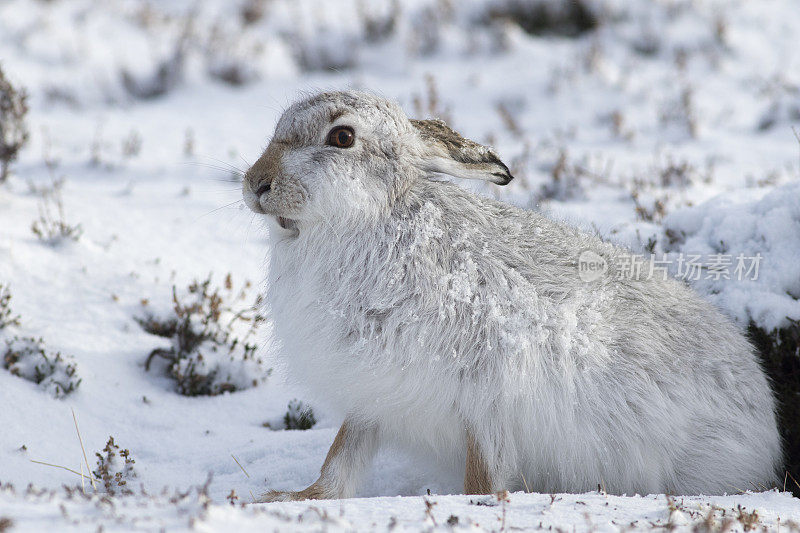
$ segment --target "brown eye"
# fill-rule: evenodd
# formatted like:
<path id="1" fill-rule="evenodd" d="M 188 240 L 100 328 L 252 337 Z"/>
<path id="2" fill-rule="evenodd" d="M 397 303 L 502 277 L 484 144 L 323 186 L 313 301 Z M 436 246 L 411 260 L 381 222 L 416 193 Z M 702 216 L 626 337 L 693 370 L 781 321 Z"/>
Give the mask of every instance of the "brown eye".
<path id="1" fill-rule="evenodd" d="M 327 144 L 333 146 L 341 148 L 350 148 L 353 144 L 356 137 L 352 128 L 345 126 L 339 126 L 334 128 L 328 133 Z"/>

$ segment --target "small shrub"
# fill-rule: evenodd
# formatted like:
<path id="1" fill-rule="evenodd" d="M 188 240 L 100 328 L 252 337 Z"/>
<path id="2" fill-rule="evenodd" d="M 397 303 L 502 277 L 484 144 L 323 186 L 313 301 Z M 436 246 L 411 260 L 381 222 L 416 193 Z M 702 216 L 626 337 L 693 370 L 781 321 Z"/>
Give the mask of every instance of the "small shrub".
<path id="1" fill-rule="evenodd" d="M 412 98 L 412 103 L 416 116 L 420 118 L 425 117 L 431 117 L 438 118 L 450 124 L 452 123 L 452 116 L 450 107 L 444 104 L 441 99 L 437 86 L 436 78 L 431 73 L 426 73 L 424 77 L 426 89 L 423 97 L 415 93 Z"/>
<path id="2" fill-rule="evenodd" d="M 242 86 L 257 79 L 257 74 L 247 65 L 245 61 L 230 57 L 212 62 L 209 66 L 208 71 L 209 76 L 235 87 Z"/>
<path id="3" fill-rule="evenodd" d="M 83 232 L 81 225 L 67 222 L 64 211 L 60 187 L 55 187 L 43 194 L 39 207 L 39 218 L 32 223 L 31 230 L 41 241 L 51 245 L 56 245 L 66 240 L 78 241 Z"/>
<path id="4" fill-rule="evenodd" d="M 550 182 L 543 183 L 538 193 L 538 202 L 547 200 L 568 201 L 587 197 L 580 179 L 583 175 L 583 171 L 581 167 L 575 164 L 570 160 L 566 151 L 562 149 L 550 169 Z"/>
<path id="5" fill-rule="evenodd" d="M 247 0 L 240 9 L 240 17 L 243 25 L 246 26 L 252 25 L 257 23 L 264 18 L 267 10 L 267 0 Z"/>
<path id="6" fill-rule="evenodd" d="M 663 220 L 667 213 L 667 206 L 668 196 L 663 196 L 654 198 L 651 203 L 643 201 L 638 190 L 631 191 L 631 198 L 634 203 L 635 212 L 638 220 L 646 222 L 659 222 Z"/>
<path id="7" fill-rule="evenodd" d="M 171 53 L 157 64 L 153 72 L 143 75 L 137 75 L 127 70 L 123 70 L 121 74 L 122 84 L 128 94 L 135 98 L 145 100 L 161 97 L 176 88 L 183 81 L 186 64 L 186 57 L 192 32 L 193 16 L 190 15 L 184 22 L 184 27 L 174 44 Z"/>
<path id="8" fill-rule="evenodd" d="M 28 191 L 31 195 L 38 196 L 42 198 L 49 195 L 55 195 L 60 194 L 65 182 L 64 176 L 52 179 L 49 183 L 42 184 L 40 185 L 30 180 L 27 179 Z"/>
<path id="9" fill-rule="evenodd" d="M 306 405 L 301 401 L 295 399 L 290 401 L 287 408 L 287 412 L 284 416 L 284 427 L 288 430 L 307 430 L 311 428 L 317 423 L 312 408 Z"/>
<path id="10" fill-rule="evenodd" d="M 518 25 L 522 30 L 531 35 L 555 35 L 571 37 L 576 37 L 594 29 L 598 26 L 598 18 L 586 0 L 499 0 L 491 3 L 483 17 L 483 21 L 507 21 Z"/>
<path id="11" fill-rule="evenodd" d="M 183 65 L 184 61 L 182 53 L 178 53 L 159 63 L 155 70 L 150 76 L 144 77 L 137 77 L 127 71 L 123 71 L 121 75 L 124 88 L 130 95 L 140 99 L 153 99 L 161 96 L 167 93 L 178 85 L 183 75 Z"/>
<path id="12" fill-rule="evenodd" d="M 186 128 L 184 135 L 183 152 L 184 157 L 189 158 L 194 157 L 195 153 L 195 143 L 196 145 L 194 130 L 190 128 Z"/>
<path id="13" fill-rule="evenodd" d="M 680 188 L 686 188 L 694 183 L 699 174 L 696 168 L 689 162 L 684 160 L 678 161 L 668 157 L 666 163 L 657 170 L 658 174 L 658 179 L 661 186 L 667 188 L 671 187 Z"/>
<path id="14" fill-rule="evenodd" d="M 387 40 L 396 30 L 401 13 L 399 0 L 390 0 L 388 9 L 388 13 L 382 16 L 374 12 L 367 8 L 364 0 L 359 0 L 356 5 L 357 11 L 361 24 L 363 30 L 364 38 L 367 43 L 374 44 Z"/>
<path id="15" fill-rule="evenodd" d="M 10 164 L 17 159 L 20 149 L 27 143 L 29 135 L 27 127 L 24 120 L 28 110 L 26 91 L 16 89 L 7 79 L 0 67 L 0 184 L 8 177 Z"/>
<path id="16" fill-rule="evenodd" d="M 448 22 L 452 15 L 445 2 L 438 2 L 434 5 L 429 5 L 424 7 L 412 15 L 409 20 L 410 24 L 411 34 L 407 42 L 409 50 L 413 55 L 422 56 L 429 56 L 433 54 L 441 47 L 443 28 Z"/>
<path id="17" fill-rule="evenodd" d="M 358 37 L 348 33 L 340 31 L 335 27 L 322 26 L 317 28 L 312 35 L 302 34 L 293 35 L 289 41 L 293 48 L 297 63 L 303 71 L 328 71 L 335 72 L 352 69 L 357 65 L 359 48 Z"/>
<path id="18" fill-rule="evenodd" d="M 519 113 L 515 113 L 512 107 L 515 107 L 506 102 L 498 102 L 495 107 L 496 110 L 506 128 L 512 136 L 518 139 L 524 139 L 524 133 L 520 125 L 517 117 Z"/>
<path id="19" fill-rule="evenodd" d="M 790 124 L 800 122 L 800 86 L 791 83 L 780 77 L 771 81 L 766 90 L 770 98 L 770 102 L 766 109 L 762 112 L 757 124 L 757 130 L 762 131 L 769 130 L 780 124 Z"/>
<path id="20" fill-rule="evenodd" d="M 97 460 L 97 469 L 92 472 L 96 478 L 101 480 L 107 494 L 112 496 L 117 494 L 128 495 L 133 494 L 133 491 L 127 486 L 127 482 L 137 477 L 133 466 L 135 462 L 128 449 L 120 449 L 114 440 L 113 436 L 110 436 L 102 452 L 96 452 Z"/>
<path id="21" fill-rule="evenodd" d="M 744 531 L 746 532 L 759 529 L 760 519 L 757 509 L 750 512 L 746 511 L 741 505 L 737 505 L 737 509 L 738 513 L 736 519 L 741 524 Z"/>
<path id="22" fill-rule="evenodd" d="M 122 140 L 122 155 L 126 158 L 132 158 L 138 156 L 141 150 L 142 144 L 142 136 L 135 130 L 131 130 L 127 136 Z"/>
<path id="23" fill-rule="evenodd" d="M 694 92 L 692 88 L 687 86 L 682 89 L 679 95 L 674 98 L 663 103 L 659 111 L 659 122 L 661 126 L 665 131 L 670 132 L 682 138 L 697 138 L 698 134 L 698 115 L 696 111 Z"/>
<path id="24" fill-rule="evenodd" d="M 257 346 L 252 339 L 265 320 L 252 306 L 235 311 L 234 305 L 245 297 L 249 282 L 238 293 L 234 291 L 230 275 L 227 276 L 224 289 L 212 288 L 210 277 L 202 282 L 196 281 L 189 285 L 184 296 L 179 298 L 177 290 L 173 286 L 173 311 L 170 316 L 162 317 L 148 316 L 136 319 L 142 328 L 151 334 L 170 339 L 172 345 L 168 348 L 157 348 L 150 353 L 144 366 L 147 371 L 156 358 L 167 361 L 167 374 L 175 380 L 177 391 L 181 394 L 189 396 L 222 394 L 256 386 L 267 378 L 271 372 L 256 355 Z"/>
<path id="25" fill-rule="evenodd" d="M 20 316 L 13 313 L 10 303 L 11 301 L 11 295 L 10 291 L 6 285 L 0 283 L 0 330 L 10 326 L 20 326 Z"/>
<path id="26" fill-rule="evenodd" d="M 47 353 L 44 347 L 43 340 L 30 337 L 15 337 L 7 341 L 2 363 L 4 368 L 12 374 L 37 384 L 57 398 L 63 397 L 75 391 L 82 380 L 78 377 L 75 363 L 68 360 L 59 353 Z"/>
<path id="27" fill-rule="evenodd" d="M 12 528 L 14 524 L 14 522 L 11 518 L 3 516 L 4 517 L 0 517 L 0 533 L 4 533 Z"/>

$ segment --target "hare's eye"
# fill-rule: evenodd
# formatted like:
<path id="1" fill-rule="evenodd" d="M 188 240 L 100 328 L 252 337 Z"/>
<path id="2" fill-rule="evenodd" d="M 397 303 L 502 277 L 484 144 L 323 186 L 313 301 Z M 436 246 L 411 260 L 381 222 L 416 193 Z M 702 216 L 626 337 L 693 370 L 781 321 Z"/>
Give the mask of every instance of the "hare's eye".
<path id="1" fill-rule="evenodd" d="M 355 139 L 355 135 L 353 129 L 347 126 L 339 126 L 334 128 L 328 133 L 327 144 L 333 146 L 341 148 L 348 148 L 352 146 Z"/>

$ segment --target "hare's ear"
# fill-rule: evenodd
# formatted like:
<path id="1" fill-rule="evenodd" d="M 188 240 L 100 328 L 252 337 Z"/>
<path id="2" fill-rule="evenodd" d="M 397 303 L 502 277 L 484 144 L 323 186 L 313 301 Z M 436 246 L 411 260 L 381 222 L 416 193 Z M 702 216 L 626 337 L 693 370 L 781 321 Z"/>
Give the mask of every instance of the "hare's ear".
<path id="1" fill-rule="evenodd" d="M 440 120 L 416 120 L 412 119 L 411 122 L 423 142 L 423 147 L 421 151 L 422 167 L 427 172 L 441 173 L 461 178 L 486 180 L 501 185 L 507 185 L 513 178 L 508 168 L 491 149 L 461 136 Z"/>

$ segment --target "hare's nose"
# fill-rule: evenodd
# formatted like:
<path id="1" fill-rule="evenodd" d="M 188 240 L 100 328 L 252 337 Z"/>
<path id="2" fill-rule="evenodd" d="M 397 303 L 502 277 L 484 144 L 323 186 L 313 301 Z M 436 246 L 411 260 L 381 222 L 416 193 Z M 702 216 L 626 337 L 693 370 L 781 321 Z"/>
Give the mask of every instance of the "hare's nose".
<path id="1" fill-rule="evenodd" d="M 270 191 L 271 189 L 271 182 L 268 181 L 260 185 L 255 192 L 255 195 L 260 198 L 263 194 Z"/>

